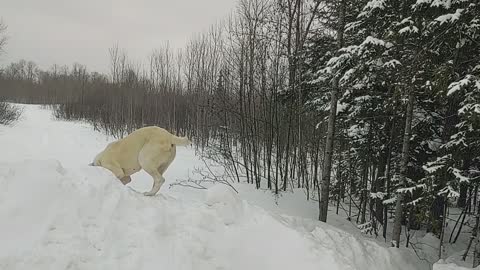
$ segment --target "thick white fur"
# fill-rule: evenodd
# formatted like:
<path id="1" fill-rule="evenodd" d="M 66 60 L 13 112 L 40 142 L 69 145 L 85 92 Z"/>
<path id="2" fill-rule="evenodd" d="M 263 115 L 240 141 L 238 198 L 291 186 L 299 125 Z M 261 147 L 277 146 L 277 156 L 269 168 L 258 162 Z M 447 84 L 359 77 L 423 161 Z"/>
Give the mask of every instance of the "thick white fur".
<path id="1" fill-rule="evenodd" d="M 131 182 L 130 175 L 134 174 L 142 169 L 152 176 L 154 182 L 152 190 L 143 194 L 151 197 L 156 194 L 165 181 L 163 174 L 174 159 L 176 154 L 176 145 L 184 146 L 192 143 L 185 137 L 178 137 L 159 127 L 153 126 L 149 126 L 136 130 L 124 138 L 109 144 L 105 149 L 97 155 L 91 165 L 103 167 L 109 170 L 125 185 Z"/>

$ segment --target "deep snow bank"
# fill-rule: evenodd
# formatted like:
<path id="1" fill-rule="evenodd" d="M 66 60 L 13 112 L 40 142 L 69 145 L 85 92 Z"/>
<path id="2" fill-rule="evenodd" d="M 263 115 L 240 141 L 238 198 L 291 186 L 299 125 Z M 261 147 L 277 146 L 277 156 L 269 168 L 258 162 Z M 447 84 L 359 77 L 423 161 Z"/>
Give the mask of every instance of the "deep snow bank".
<path id="1" fill-rule="evenodd" d="M 327 225 L 305 219 L 280 217 L 253 206 L 242 200 L 223 186 L 217 186 L 207 191 L 203 202 L 189 202 L 166 195 L 146 197 L 121 184 L 108 172 L 99 167 L 80 166 L 74 170 L 65 168 L 57 161 L 28 160 L 16 162 L 0 163 L 0 269 L 170 269 L 209 269 L 256 269 L 260 270 L 301 269 L 361 269 L 378 270 L 391 269 L 430 269 L 426 264 L 419 264 L 418 259 L 410 252 L 385 248 Z"/>
<path id="2" fill-rule="evenodd" d="M 473 270 L 480 270 L 480 267 L 473 268 L 469 267 L 463 267 L 458 265 L 454 263 L 448 263 L 438 262 L 433 265 L 433 270 Z"/>

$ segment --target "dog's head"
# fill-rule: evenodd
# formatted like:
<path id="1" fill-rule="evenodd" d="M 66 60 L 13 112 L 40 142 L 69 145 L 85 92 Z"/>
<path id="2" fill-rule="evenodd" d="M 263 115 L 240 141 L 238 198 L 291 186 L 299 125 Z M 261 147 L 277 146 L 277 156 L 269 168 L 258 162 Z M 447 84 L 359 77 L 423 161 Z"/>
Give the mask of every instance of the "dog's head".
<path id="1" fill-rule="evenodd" d="M 88 166 L 101 166 L 100 161 L 101 154 L 104 152 L 100 152 L 100 153 L 96 155 L 93 161 L 94 162 L 89 163 Z"/>

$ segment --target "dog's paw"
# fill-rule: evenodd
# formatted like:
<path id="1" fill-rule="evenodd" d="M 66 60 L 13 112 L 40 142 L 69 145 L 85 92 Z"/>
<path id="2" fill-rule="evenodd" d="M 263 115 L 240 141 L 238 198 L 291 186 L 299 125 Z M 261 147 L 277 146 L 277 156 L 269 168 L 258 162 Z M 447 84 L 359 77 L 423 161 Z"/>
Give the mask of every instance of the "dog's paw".
<path id="1" fill-rule="evenodd" d="M 155 194 L 156 193 L 148 192 L 147 192 L 142 193 L 146 196 L 154 196 Z"/>

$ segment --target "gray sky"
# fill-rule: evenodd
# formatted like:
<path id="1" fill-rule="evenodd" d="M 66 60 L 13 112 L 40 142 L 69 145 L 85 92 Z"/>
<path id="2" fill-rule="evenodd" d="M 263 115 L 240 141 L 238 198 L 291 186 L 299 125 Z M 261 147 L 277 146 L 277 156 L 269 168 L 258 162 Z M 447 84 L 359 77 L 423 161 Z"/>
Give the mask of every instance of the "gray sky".
<path id="1" fill-rule="evenodd" d="M 131 59 L 138 62 L 144 60 L 152 50 L 169 41 L 171 46 L 175 48 L 182 48 L 193 34 L 206 30 L 214 23 L 226 17 L 233 9 L 237 0 L 80 0 L 0 0 L 0 16 L 7 25 L 9 40 L 4 53 L 0 58 L 0 66 L 21 59 L 31 60 L 37 63 L 42 68 L 50 67 L 54 63 L 62 65 L 76 62 L 86 65 L 89 70 L 108 72 L 109 59 L 108 50 L 114 43 L 118 42 L 120 48 L 124 48 Z"/>

